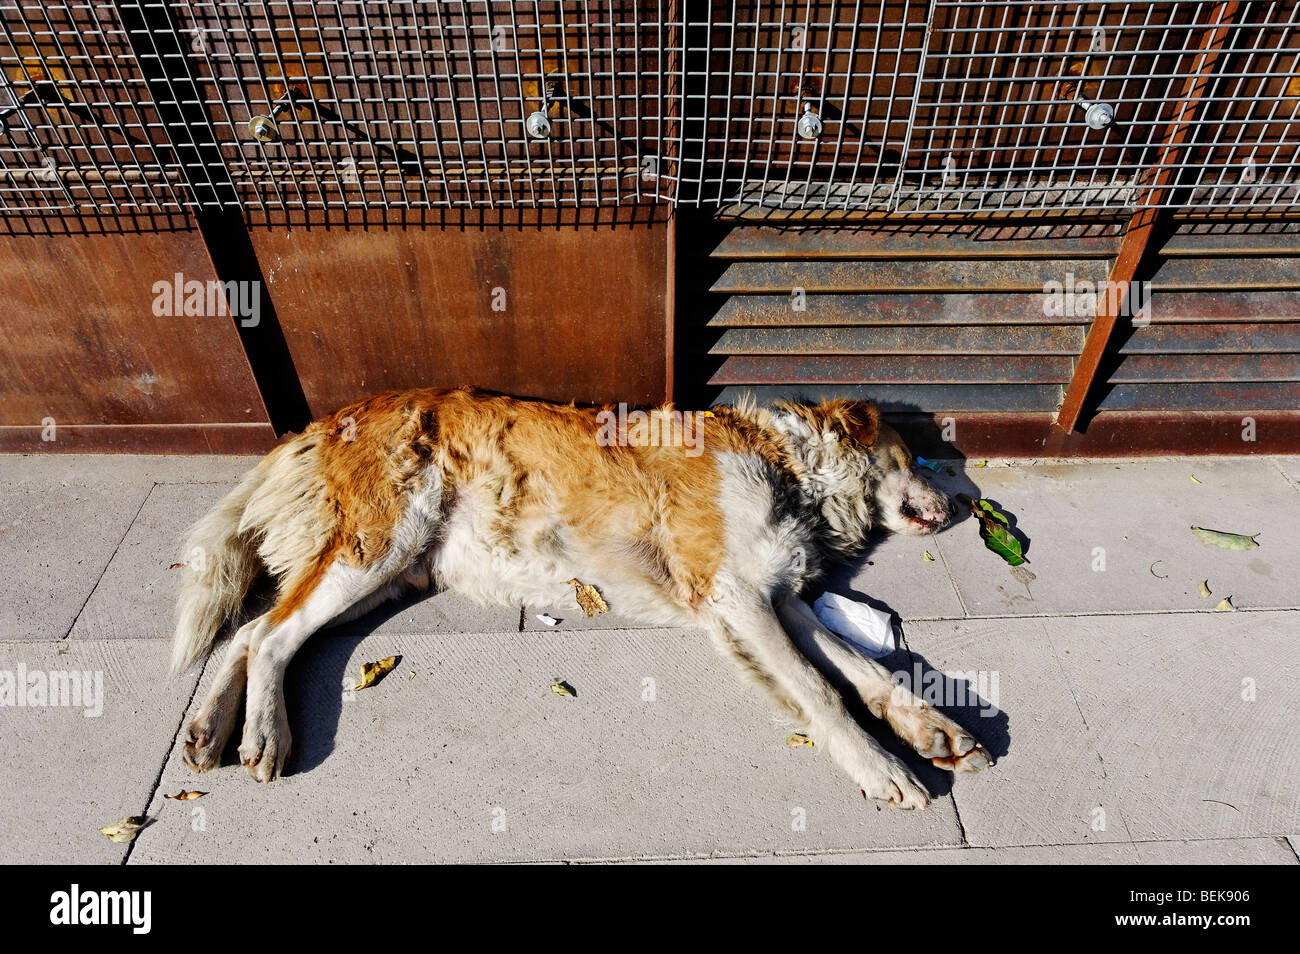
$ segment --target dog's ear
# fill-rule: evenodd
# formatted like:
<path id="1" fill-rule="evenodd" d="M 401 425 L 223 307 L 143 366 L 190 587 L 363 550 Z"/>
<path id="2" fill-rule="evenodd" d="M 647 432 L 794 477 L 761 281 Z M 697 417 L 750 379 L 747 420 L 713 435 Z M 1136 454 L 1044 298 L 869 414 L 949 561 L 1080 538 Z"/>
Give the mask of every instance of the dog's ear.
<path id="1" fill-rule="evenodd" d="M 815 409 L 824 422 L 825 426 L 852 440 L 864 448 L 872 447 L 878 438 L 880 420 L 878 409 L 874 402 L 845 399 L 842 398 L 824 402 Z"/>

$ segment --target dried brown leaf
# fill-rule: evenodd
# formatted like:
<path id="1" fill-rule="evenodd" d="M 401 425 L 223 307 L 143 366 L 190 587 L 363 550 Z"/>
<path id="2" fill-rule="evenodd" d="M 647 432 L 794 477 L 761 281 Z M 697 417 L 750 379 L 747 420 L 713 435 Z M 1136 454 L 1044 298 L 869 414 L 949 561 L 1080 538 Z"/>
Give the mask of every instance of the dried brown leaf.
<path id="1" fill-rule="evenodd" d="M 609 611 L 609 607 L 597 589 L 592 585 L 583 583 L 575 578 L 566 582 L 576 587 L 576 600 L 586 616 L 591 617 L 601 615 Z"/>
<path id="2" fill-rule="evenodd" d="M 388 656 L 376 662 L 362 662 L 362 680 L 354 687 L 354 691 L 365 689 L 374 685 L 395 668 L 398 662 L 399 656 Z"/>

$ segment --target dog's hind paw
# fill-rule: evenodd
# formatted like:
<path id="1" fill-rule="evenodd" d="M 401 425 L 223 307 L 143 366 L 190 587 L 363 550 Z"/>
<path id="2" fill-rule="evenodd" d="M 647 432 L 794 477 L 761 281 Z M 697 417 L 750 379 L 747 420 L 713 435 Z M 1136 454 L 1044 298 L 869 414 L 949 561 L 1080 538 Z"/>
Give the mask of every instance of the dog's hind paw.
<path id="1" fill-rule="evenodd" d="M 277 700 L 274 704 L 261 707 L 247 715 L 239 751 L 241 761 L 253 778 L 260 782 L 268 782 L 282 774 L 291 746 L 291 736 L 283 703 Z"/>
<path id="2" fill-rule="evenodd" d="M 215 713 L 203 710 L 187 725 L 182 751 L 182 761 L 195 772 L 206 772 L 219 766 L 222 752 L 233 728 L 234 716 L 219 712 Z"/>

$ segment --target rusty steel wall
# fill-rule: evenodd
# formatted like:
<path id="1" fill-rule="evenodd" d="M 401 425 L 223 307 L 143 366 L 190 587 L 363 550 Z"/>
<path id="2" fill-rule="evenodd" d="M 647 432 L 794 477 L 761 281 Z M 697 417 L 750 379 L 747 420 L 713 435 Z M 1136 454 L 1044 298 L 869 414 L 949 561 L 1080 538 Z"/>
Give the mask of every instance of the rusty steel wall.
<path id="1" fill-rule="evenodd" d="M 278 432 L 365 389 L 423 383 L 474 383 L 546 397 L 716 400 L 740 391 L 869 394 L 906 413 L 1045 415 L 1072 431 L 1091 415 L 1293 413 L 1300 404 L 1300 256 L 1294 221 L 1300 216 L 1300 4 L 1281 0 L 1154 2 L 1035 0 L 525 0 L 64 0 L 0 0 L 0 232 L 9 238 L 0 291 L 34 309 L 65 296 L 68 277 L 106 300 L 76 300 L 72 345 L 49 319 L 21 322 L 0 357 L 27 391 L 5 407 L 0 426 L 25 426 L 43 400 L 91 425 L 207 428 L 186 446 L 230 447 L 240 433 Z M 142 321 L 138 268 L 167 277 L 170 249 L 187 276 L 260 288 L 261 325 L 214 324 L 182 342 L 172 326 Z M 1044 314 L 1042 294 L 1061 280 L 1146 285 L 1158 293 L 1149 327 L 1112 313 Z M 56 356 L 65 376 L 115 381 L 137 364 L 163 384 L 114 404 L 100 387 L 70 405 L 21 362 L 31 347 Z M 527 312 L 505 321 L 483 295 L 505 287 Z M 201 404 L 215 367 L 239 382 L 222 400 Z M 69 243 L 102 236 L 100 269 Z M 364 302 L 340 261 L 364 275 Z M 1247 231 L 1196 231 L 1222 221 Z M 608 347 L 588 345 L 597 325 Z"/>

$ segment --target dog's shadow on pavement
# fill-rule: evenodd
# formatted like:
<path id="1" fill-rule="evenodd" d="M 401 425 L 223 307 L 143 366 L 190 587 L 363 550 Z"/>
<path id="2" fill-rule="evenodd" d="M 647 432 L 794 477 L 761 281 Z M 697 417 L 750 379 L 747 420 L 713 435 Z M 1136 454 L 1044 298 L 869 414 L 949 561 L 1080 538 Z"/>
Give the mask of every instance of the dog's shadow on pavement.
<path id="1" fill-rule="evenodd" d="M 1010 751 L 1010 717 L 996 705 L 997 683 L 992 674 L 971 671 L 950 673 L 935 668 L 919 653 L 901 647 L 877 661 L 891 672 L 896 683 L 908 689 L 928 704 L 951 718 L 975 737 L 997 763 Z M 942 797 L 951 793 L 955 775 L 935 766 L 898 739 L 884 722 L 872 715 L 866 705 L 849 696 L 845 705 L 856 720 L 885 748 L 914 770 L 933 797 Z M 984 771 L 997 771 L 996 765 Z"/>
<path id="2" fill-rule="evenodd" d="M 286 675 L 285 696 L 293 742 L 285 775 L 306 773 L 319 766 L 332 754 L 345 706 L 354 705 L 364 706 L 363 694 L 369 690 L 351 691 L 361 678 L 359 665 L 349 668 L 355 648 L 384 622 L 432 594 L 414 593 L 400 599 L 390 601 L 354 620 L 328 627 L 315 634 L 295 658 Z M 398 666 L 382 679 L 407 679 L 398 653 Z"/>

